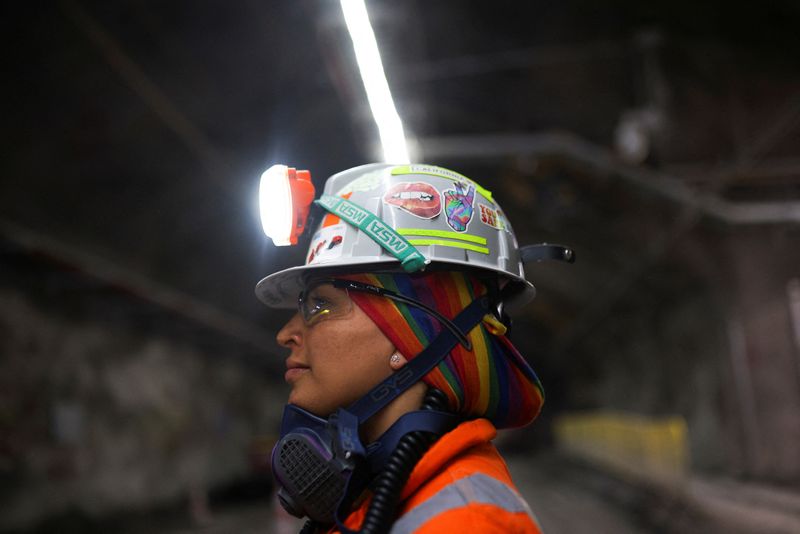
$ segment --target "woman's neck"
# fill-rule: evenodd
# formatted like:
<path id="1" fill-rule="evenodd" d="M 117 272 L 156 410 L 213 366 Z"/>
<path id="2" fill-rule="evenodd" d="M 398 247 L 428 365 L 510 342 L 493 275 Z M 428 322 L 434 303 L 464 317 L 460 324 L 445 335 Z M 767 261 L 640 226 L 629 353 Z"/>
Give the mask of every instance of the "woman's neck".
<path id="1" fill-rule="evenodd" d="M 376 440 L 397 421 L 400 417 L 409 412 L 417 410 L 421 407 L 427 390 L 427 385 L 422 382 L 418 382 L 401 394 L 385 407 L 366 422 L 362 429 L 362 438 L 364 443 L 371 443 Z"/>

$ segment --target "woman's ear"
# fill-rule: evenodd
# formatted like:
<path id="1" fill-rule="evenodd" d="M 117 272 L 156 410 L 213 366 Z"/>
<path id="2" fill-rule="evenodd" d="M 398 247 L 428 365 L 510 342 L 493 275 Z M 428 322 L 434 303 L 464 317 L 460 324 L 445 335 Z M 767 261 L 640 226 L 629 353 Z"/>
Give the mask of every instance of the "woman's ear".
<path id="1" fill-rule="evenodd" d="M 389 359 L 390 367 L 395 371 L 399 370 L 406 365 L 407 359 L 403 355 L 398 352 L 394 352 Z"/>

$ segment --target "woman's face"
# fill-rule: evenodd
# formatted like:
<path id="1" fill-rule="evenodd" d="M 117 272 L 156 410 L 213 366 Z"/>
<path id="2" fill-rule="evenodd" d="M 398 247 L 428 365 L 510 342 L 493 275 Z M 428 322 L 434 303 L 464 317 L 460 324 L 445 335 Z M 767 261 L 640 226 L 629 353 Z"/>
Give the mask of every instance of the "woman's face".
<path id="1" fill-rule="evenodd" d="M 288 401 L 321 417 L 326 417 L 338 408 L 349 405 L 367 393 L 370 389 L 392 373 L 389 360 L 395 349 L 390 341 L 361 309 L 350 301 L 346 291 L 335 288 L 328 283 L 313 288 L 306 296 L 305 312 L 295 314 L 277 334 L 277 343 L 291 351 L 286 362 L 287 368 L 285 378 L 291 389 Z"/>

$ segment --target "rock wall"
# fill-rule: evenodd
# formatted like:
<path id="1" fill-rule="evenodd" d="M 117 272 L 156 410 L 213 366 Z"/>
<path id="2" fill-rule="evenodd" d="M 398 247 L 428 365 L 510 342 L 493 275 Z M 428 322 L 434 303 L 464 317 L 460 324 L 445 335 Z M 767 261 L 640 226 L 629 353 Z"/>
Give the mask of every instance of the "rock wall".
<path id="1" fill-rule="evenodd" d="M 115 294 L 78 307 L 59 305 L 12 283 L 0 285 L 0 529 L 29 525 L 47 516 L 74 509 L 94 517 L 126 509 L 141 509 L 181 500 L 191 491 L 202 491 L 248 475 L 251 468 L 248 456 L 254 437 L 275 435 L 284 394 L 273 387 L 277 380 L 246 363 L 224 344 L 209 344 L 201 337 L 194 341 L 191 335 L 172 336 L 164 323 L 176 318 L 157 309 L 132 313 L 127 303 L 133 297 Z M 63 283 L 51 294 L 65 299 Z"/>

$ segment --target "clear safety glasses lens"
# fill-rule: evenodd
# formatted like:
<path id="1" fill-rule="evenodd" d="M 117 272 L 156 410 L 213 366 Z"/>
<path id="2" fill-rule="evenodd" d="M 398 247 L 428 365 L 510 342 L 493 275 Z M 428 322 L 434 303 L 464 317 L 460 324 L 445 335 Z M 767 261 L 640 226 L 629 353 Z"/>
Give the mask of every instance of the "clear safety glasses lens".
<path id="1" fill-rule="evenodd" d="M 315 283 L 306 288 L 300 295 L 298 299 L 298 308 L 306 324 L 311 325 L 322 319 L 328 319 L 347 316 L 352 309 L 353 304 L 346 290 L 334 287 L 331 280 L 326 280 Z"/>
<path id="2" fill-rule="evenodd" d="M 435 310 L 420 302 L 405 296 L 383 288 L 350 280 L 335 279 L 317 280 L 300 294 L 298 301 L 299 309 L 307 325 L 311 325 L 320 320 L 346 316 L 352 309 L 353 304 L 347 291 L 356 291 L 369 293 L 394 300 L 418 308 L 432 316 L 439 321 L 442 326 L 450 330 L 463 346 L 468 350 L 472 350 L 471 343 L 463 332 L 451 321 Z"/>

